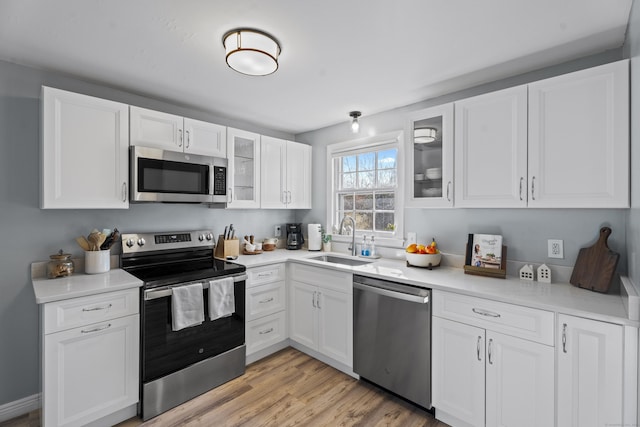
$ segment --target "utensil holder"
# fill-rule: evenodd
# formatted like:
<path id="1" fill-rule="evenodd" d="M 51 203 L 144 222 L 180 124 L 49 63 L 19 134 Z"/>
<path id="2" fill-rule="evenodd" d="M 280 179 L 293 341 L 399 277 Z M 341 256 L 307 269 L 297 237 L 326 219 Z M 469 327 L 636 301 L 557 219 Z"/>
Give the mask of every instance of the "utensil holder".
<path id="1" fill-rule="evenodd" d="M 223 259 L 232 258 L 237 258 L 239 254 L 239 241 L 237 238 L 231 239 L 224 239 L 224 235 L 219 235 L 219 237 L 215 249 L 214 253 L 214 257 Z"/>
<path id="2" fill-rule="evenodd" d="M 110 270 L 110 250 L 104 250 L 102 251 L 85 251 L 85 274 L 97 274 L 106 272 Z"/>

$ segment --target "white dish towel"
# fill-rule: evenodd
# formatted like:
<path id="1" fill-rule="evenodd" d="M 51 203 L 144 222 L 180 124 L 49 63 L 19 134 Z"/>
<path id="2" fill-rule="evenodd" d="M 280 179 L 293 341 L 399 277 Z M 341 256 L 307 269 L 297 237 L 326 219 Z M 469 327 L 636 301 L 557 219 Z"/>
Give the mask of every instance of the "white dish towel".
<path id="1" fill-rule="evenodd" d="M 213 280 L 209 282 L 209 316 L 211 320 L 216 320 L 216 319 L 232 315 L 235 311 L 234 280 L 232 277 L 228 277 L 217 280 Z"/>
<path id="2" fill-rule="evenodd" d="M 196 283 L 187 285 L 172 287 L 172 328 L 174 332 L 191 326 L 200 325 L 204 320 L 203 283 Z"/>

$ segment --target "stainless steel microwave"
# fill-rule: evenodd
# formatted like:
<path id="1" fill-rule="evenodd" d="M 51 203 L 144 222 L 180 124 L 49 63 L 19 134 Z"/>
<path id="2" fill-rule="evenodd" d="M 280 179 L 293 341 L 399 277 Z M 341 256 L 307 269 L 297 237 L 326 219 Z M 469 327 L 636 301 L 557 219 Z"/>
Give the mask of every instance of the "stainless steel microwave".
<path id="1" fill-rule="evenodd" d="M 130 151 L 130 202 L 165 202 L 188 203 L 227 203 L 227 159 L 197 155 L 139 146 L 131 146 Z"/>

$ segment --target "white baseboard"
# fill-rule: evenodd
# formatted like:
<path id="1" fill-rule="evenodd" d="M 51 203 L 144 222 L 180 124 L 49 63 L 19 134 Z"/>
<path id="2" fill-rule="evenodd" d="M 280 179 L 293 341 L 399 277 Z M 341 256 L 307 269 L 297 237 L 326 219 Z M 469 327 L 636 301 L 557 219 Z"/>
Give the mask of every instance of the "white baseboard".
<path id="1" fill-rule="evenodd" d="M 40 393 L 38 393 L 0 406 L 0 422 L 3 422 L 13 418 L 18 417 L 40 408 L 41 404 L 40 397 Z"/>

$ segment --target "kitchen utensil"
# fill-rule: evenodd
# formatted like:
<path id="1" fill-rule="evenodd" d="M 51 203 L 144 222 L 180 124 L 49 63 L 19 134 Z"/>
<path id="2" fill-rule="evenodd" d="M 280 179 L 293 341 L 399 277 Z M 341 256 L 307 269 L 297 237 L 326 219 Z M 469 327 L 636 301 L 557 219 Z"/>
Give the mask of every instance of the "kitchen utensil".
<path id="1" fill-rule="evenodd" d="M 47 278 L 54 278 L 68 276 L 72 275 L 74 271 L 74 264 L 71 258 L 71 254 L 65 253 L 61 248 L 58 253 L 50 256 L 51 262 L 50 260 L 47 266 Z"/>
<path id="2" fill-rule="evenodd" d="M 113 230 L 100 245 L 99 248 L 101 250 L 109 250 L 118 239 L 120 235 L 119 231 L 116 227 Z"/>
<path id="3" fill-rule="evenodd" d="M 93 231 L 88 235 L 87 239 L 89 243 L 90 251 L 95 251 L 99 250 L 99 245 L 98 243 L 100 239 L 100 234 L 102 234 L 98 231 L 97 230 Z"/>
<path id="4" fill-rule="evenodd" d="M 589 247 L 580 249 L 570 280 L 572 285 L 598 292 L 607 293 L 612 280 L 619 260 L 619 254 L 609 249 L 607 241 L 612 231 L 609 227 L 602 227 L 599 233 L 599 237 L 596 243 Z"/>
<path id="5" fill-rule="evenodd" d="M 85 251 L 89 251 L 90 249 L 90 245 L 86 238 L 84 236 L 80 236 L 75 239 L 79 246 Z"/>

